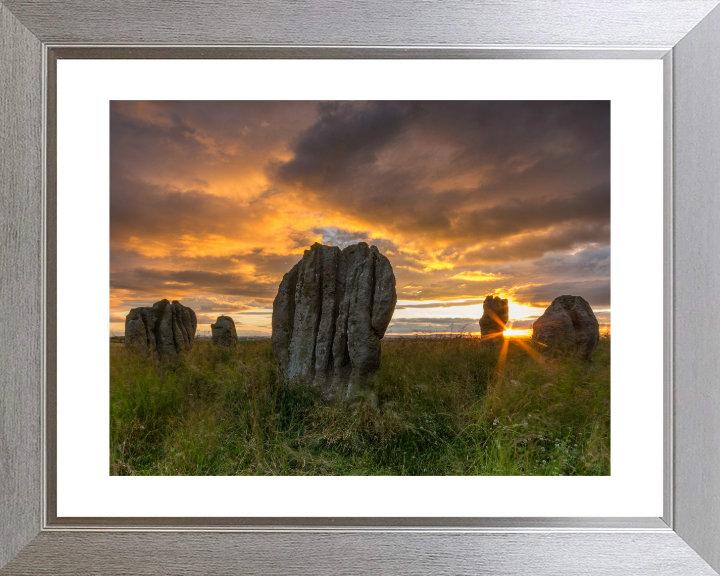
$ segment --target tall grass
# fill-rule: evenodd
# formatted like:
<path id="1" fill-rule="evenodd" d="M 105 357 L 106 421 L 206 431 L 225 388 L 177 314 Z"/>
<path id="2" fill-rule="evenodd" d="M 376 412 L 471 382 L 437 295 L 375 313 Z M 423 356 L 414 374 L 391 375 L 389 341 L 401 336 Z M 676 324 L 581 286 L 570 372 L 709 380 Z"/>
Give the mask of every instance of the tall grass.
<path id="1" fill-rule="evenodd" d="M 400 339 L 383 341 L 382 366 L 374 381 L 379 397 L 378 409 L 364 403 L 349 406 L 324 404 L 313 389 L 278 385 L 270 341 L 240 342 L 235 350 L 216 349 L 209 341 L 197 341 L 192 351 L 176 362 L 165 362 L 131 355 L 119 344 L 111 344 L 111 473 L 118 475 L 248 475 L 606 475 L 610 473 L 610 338 L 602 337 L 591 366 L 581 366 L 569 359 L 546 361 L 529 340 L 509 339 L 505 352 L 499 345 L 472 338 Z"/>

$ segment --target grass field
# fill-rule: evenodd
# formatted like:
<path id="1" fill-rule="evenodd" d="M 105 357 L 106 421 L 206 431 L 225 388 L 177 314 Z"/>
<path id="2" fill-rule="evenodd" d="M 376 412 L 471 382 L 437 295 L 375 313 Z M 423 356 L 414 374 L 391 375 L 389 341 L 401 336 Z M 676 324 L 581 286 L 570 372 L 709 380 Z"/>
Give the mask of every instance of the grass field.
<path id="1" fill-rule="evenodd" d="M 603 335 L 591 366 L 583 367 L 566 360 L 546 362 L 529 339 L 509 338 L 507 349 L 470 337 L 383 339 L 382 366 L 376 377 L 380 407 L 324 405 L 312 390 L 278 385 L 270 341 L 240 342 L 234 351 L 216 349 L 208 340 L 198 340 L 190 353 L 173 364 L 130 355 L 120 343 L 110 343 L 111 475 L 608 475 L 610 471 L 610 337 Z"/>

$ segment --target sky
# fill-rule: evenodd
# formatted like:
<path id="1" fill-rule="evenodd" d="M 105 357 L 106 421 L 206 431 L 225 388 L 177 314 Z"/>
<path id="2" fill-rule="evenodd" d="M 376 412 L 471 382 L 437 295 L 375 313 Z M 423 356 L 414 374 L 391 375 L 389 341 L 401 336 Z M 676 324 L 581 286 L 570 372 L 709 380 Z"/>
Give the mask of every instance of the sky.
<path id="1" fill-rule="evenodd" d="M 281 279 L 315 241 L 342 247 L 361 241 L 374 245 L 390 259 L 397 281 L 398 303 L 387 334 L 478 332 L 483 300 L 489 294 L 510 298 L 510 328 L 524 334 L 555 297 L 568 293 L 586 298 L 604 329 L 610 326 L 610 105 L 608 101 L 362 101 L 338 102 L 290 101 L 112 101 L 110 107 L 110 333 L 123 334 L 126 313 L 133 307 L 148 306 L 165 297 L 195 309 L 200 335 L 221 315 L 233 316 L 239 336 L 270 336 L 272 303 Z"/>

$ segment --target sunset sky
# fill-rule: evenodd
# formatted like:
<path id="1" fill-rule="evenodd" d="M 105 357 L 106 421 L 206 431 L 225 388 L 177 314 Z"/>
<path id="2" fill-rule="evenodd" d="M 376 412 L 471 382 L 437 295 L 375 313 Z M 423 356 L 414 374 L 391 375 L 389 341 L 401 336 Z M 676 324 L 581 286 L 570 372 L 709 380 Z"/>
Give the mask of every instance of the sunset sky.
<path id="1" fill-rule="evenodd" d="M 110 106 L 110 332 L 122 335 L 126 313 L 133 307 L 148 306 L 161 298 L 176 299 L 195 310 L 201 333 L 222 314 L 233 316 L 239 336 L 270 335 L 272 303 L 282 277 L 315 241 L 342 247 L 362 240 L 377 246 L 390 260 L 397 278 L 398 303 L 388 334 L 460 331 L 477 332 L 484 296 L 494 294 L 510 298 L 510 316 L 514 329 L 528 329 L 554 298 L 565 293 L 586 298 L 604 328 L 610 325 L 610 103 L 605 101 L 442 102 L 184 101 L 113 101 Z"/>

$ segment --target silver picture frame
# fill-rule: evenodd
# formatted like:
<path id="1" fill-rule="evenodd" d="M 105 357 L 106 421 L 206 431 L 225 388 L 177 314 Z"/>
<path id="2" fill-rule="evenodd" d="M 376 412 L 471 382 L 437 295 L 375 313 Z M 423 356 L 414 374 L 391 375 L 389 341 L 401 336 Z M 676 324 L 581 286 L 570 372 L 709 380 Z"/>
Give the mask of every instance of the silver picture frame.
<path id="1" fill-rule="evenodd" d="M 348 573 L 688 575 L 713 575 L 720 569 L 720 363 L 719 309 L 713 297 L 720 292 L 719 227 L 720 201 L 720 0 L 637 0 L 593 1 L 458 0 L 451 2 L 312 0 L 305 2 L 218 0 L 199 3 L 139 0 L 0 0 L 0 311 L 0 566 L 0 574 L 343 574 Z M 55 192 L 55 64 L 61 58 L 644 58 L 663 60 L 665 84 L 664 339 L 665 433 L 664 512 L 661 518 L 192 518 L 58 518 L 55 500 Z"/>

